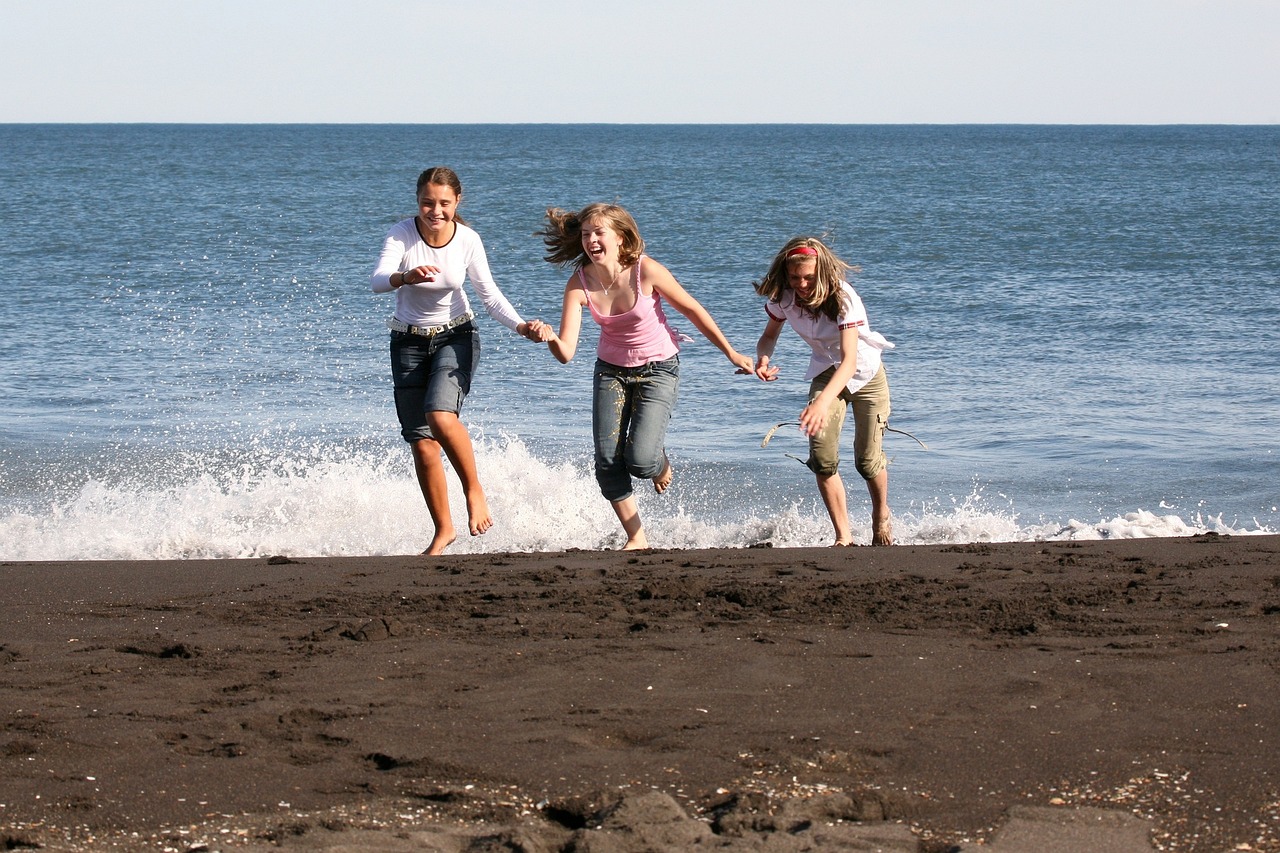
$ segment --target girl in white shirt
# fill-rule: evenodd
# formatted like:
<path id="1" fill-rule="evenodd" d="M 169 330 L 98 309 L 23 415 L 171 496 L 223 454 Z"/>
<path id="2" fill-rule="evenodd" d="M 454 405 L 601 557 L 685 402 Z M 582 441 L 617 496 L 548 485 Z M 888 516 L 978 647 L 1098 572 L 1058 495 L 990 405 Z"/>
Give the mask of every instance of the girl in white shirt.
<path id="1" fill-rule="evenodd" d="M 530 330 L 494 282 L 481 239 L 456 213 L 463 194 L 458 176 L 445 166 L 425 170 L 417 181 L 417 216 L 397 223 L 388 233 L 369 283 L 374 293 L 396 292 L 396 309 L 388 324 L 391 330 L 390 350 L 397 412 L 403 437 L 410 445 L 419 483 L 436 531 L 425 554 L 440 554 L 455 540 L 441 451 L 448 457 L 464 489 L 470 535 L 484 534 L 493 524 L 485 494 L 478 479 L 471 438 L 459 415 L 480 356 L 479 336 L 463 283 L 468 278 L 490 317 L 525 337 Z"/>
<path id="2" fill-rule="evenodd" d="M 757 293 L 768 298 L 765 308 L 769 319 L 758 342 L 754 373 L 763 381 L 776 381 L 780 369 L 770 364 L 780 332 L 787 323 L 811 346 L 812 354 L 805 378 L 811 380 L 807 404 L 799 415 L 800 428 L 809 438 L 810 454 L 806 464 L 815 474 L 819 491 L 834 526 L 836 546 L 854 545 L 843 482 L 838 472 L 840 436 L 848 406 L 853 408 L 855 425 L 855 467 L 866 482 L 872 505 L 872 545 L 890 545 L 893 541 L 888 498 L 888 472 L 882 441 L 890 413 L 889 388 L 880 353 L 894 346 L 870 327 L 862 300 L 842 276 L 852 268 L 815 237 L 800 237 L 790 240 L 775 257 L 765 278 L 753 284 Z"/>

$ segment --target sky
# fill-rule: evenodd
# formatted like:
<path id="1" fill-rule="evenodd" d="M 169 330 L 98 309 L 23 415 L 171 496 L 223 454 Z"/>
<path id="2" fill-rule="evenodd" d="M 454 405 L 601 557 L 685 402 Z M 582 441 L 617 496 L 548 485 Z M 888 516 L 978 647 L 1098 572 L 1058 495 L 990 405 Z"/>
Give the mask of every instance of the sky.
<path id="1" fill-rule="evenodd" d="M 0 0 L 0 123 L 59 122 L 332 123 L 794 123 L 1280 124 L 1280 0 L 649 0 L 559 3 L 528 0 Z"/>

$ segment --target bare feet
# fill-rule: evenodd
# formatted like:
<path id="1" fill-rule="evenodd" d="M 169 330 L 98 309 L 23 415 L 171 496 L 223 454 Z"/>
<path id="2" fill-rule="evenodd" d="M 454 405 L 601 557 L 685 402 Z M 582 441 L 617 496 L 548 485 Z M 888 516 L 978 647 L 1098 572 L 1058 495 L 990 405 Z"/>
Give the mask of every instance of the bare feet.
<path id="1" fill-rule="evenodd" d="M 872 546 L 890 546 L 894 544 L 893 538 L 892 525 L 888 518 L 878 522 L 873 522 L 873 533 Z"/>
<path id="2" fill-rule="evenodd" d="M 852 539 L 846 540 L 837 539 L 831 547 L 849 547 L 855 545 L 855 543 Z"/>
<path id="3" fill-rule="evenodd" d="M 640 550 L 649 548 L 647 538 L 638 511 L 635 499 L 633 495 L 620 501 L 612 502 L 611 504 L 628 537 L 622 550 Z"/>
<path id="4" fill-rule="evenodd" d="M 486 497 L 482 491 L 477 490 L 475 494 L 467 496 L 467 505 L 469 520 L 469 530 L 471 535 L 475 536 L 483 534 L 492 527 L 493 521 L 490 515 Z"/>
<path id="5" fill-rule="evenodd" d="M 652 480 L 655 490 L 658 494 L 664 493 L 673 481 L 674 471 L 669 459 L 664 450 L 664 467 L 661 473 Z"/>
<path id="6" fill-rule="evenodd" d="M 437 555 L 441 554 L 457 539 L 452 527 L 446 531 L 437 531 L 428 549 L 423 552 L 424 555 Z"/>

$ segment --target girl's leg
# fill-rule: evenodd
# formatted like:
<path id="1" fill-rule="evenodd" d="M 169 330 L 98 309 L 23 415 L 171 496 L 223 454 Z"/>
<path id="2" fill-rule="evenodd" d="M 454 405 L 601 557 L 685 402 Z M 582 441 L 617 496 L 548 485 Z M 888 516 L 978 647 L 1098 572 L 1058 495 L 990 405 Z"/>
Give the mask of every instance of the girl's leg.
<path id="1" fill-rule="evenodd" d="M 872 545 L 893 545 L 891 517 L 888 500 L 889 482 L 886 456 L 883 449 L 883 436 L 891 413 L 889 388 L 885 372 L 882 367 L 875 377 L 854 395 L 852 402 L 855 421 L 855 462 L 858 472 L 866 481 L 871 503 Z"/>
<path id="2" fill-rule="evenodd" d="M 627 535 L 627 540 L 622 550 L 634 550 L 647 549 L 649 546 L 638 511 L 636 500 L 633 496 L 622 500 L 610 502 Z"/>
<path id="3" fill-rule="evenodd" d="M 602 492 L 610 501 L 628 538 L 623 549 L 649 548 L 631 486 L 631 476 L 652 480 L 658 493 L 665 491 L 674 476 L 664 447 L 665 435 L 678 390 L 679 366 L 678 357 L 667 361 L 651 364 L 645 372 L 616 368 L 598 361 L 596 366 L 593 401 L 593 429 L 595 444 L 595 473 Z"/>
<path id="4" fill-rule="evenodd" d="M 838 472 L 839 460 L 839 442 L 846 414 L 847 401 L 842 393 L 831 404 L 824 427 L 819 433 L 809 437 L 809 457 L 806 464 L 815 474 L 820 495 L 831 519 L 835 537 L 834 546 L 845 546 L 854 544 L 848 512 L 845 488 Z M 811 402 L 825 388 L 834 367 L 812 379 L 808 397 Z"/>
<path id="5" fill-rule="evenodd" d="M 627 377 L 617 369 L 598 362 L 594 376 L 592 418 L 594 445 L 594 463 L 595 475 L 603 495 L 612 502 L 622 501 L 631 495 L 631 482 L 624 459 L 631 404 Z"/>
<path id="6" fill-rule="evenodd" d="M 629 383 L 625 371 L 597 360 L 594 376 L 592 417 L 594 444 L 594 466 L 596 479 L 603 495 L 611 504 L 628 538 L 623 548 L 632 549 L 648 547 L 632 491 L 630 475 L 627 470 L 624 457 L 631 404 Z"/>
<path id="7" fill-rule="evenodd" d="M 650 364 L 647 371 L 637 378 L 631 408 L 630 426 L 625 449 L 626 466 L 630 475 L 652 481 L 657 492 L 662 494 L 673 480 L 673 470 L 665 449 L 665 437 L 677 399 L 679 384 L 679 363 L 678 356 L 668 360 Z"/>
<path id="8" fill-rule="evenodd" d="M 435 555 L 443 552 L 456 538 L 450 511 L 444 465 L 441 456 L 441 446 L 431 433 L 426 412 L 432 372 L 433 350 L 428 340 L 393 331 L 390 349 L 397 415 L 401 425 L 401 434 L 409 445 L 417 479 L 434 527 L 433 537 L 425 553 Z"/>
<path id="9" fill-rule="evenodd" d="M 854 543 L 847 507 L 845 488 L 839 473 L 828 474 L 816 474 L 818 489 L 833 524 L 835 535 L 834 546 L 848 546 Z"/>
<path id="10" fill-rule="evenodd" d="M 891 517 L 888 502 L 888 472 L 886 467 L 873 478 L 866 480 L 872 506 L 871 514 L 873 535 L 872 544 L 885 546 L 893 544 Z"/>
<path id="11" fill-rule="evenodd" d="M 474 329 L 464 328 L 429 339 L 418 339 L 407 335 L 393 336 L 392 350 L 397 409 L 404 437 L 410 442 L 416 475 L 436 531 L 425 554 L 441 554 L 456 538 L 449 507 L 447 484 L 441 452 L 448 457 L 462 484 L 468 507 L 470 532 L 474 535 L 483 533 L 493 526 L 486 499 L 478 478 L 470 436 L 458 417 L 479 359 L 479 339 Z"/>
<path id="12" fill-rule="evenodd" d="M 432 556 L 442 553 L 456 538 L 450 512 L 447 487 L 443 463 L 440 456 L 441 445 L 432 439 L 419 439 L 410 444 L 417 479 L 435 529 L 434 537 L 425 553 Z"/>
<path id="13" fill-rule="evenodd" d="M 472 443 L 468 431 L 457 415 L 451 412 L 436 411 L 428 413 L 428 420 L 439 447 L 443 449 L 459 478 L 467 504 L 469 523 L 469 531 L 472 536 L 483 534 L 492 527 L 493 522 L 488 508 L 486 496 L 479 480 Z M 447 496 L 445 510 L 447 515 Z"/>

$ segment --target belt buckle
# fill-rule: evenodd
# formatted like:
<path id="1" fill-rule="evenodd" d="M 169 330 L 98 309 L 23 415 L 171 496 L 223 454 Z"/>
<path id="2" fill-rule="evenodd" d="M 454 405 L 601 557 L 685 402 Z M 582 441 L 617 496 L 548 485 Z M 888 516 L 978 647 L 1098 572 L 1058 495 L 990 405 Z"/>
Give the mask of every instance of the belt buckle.
<path id="1" fill-rule="evenodd" d="M 417 326 L 406 324 L 406 332 L 413 335 L 428 337 L 433 337 L 439 334 L 462 325 L 474 318 L 474 314 L 469 312 L 451 320 L 444 324 L 429 326 Z"/>

